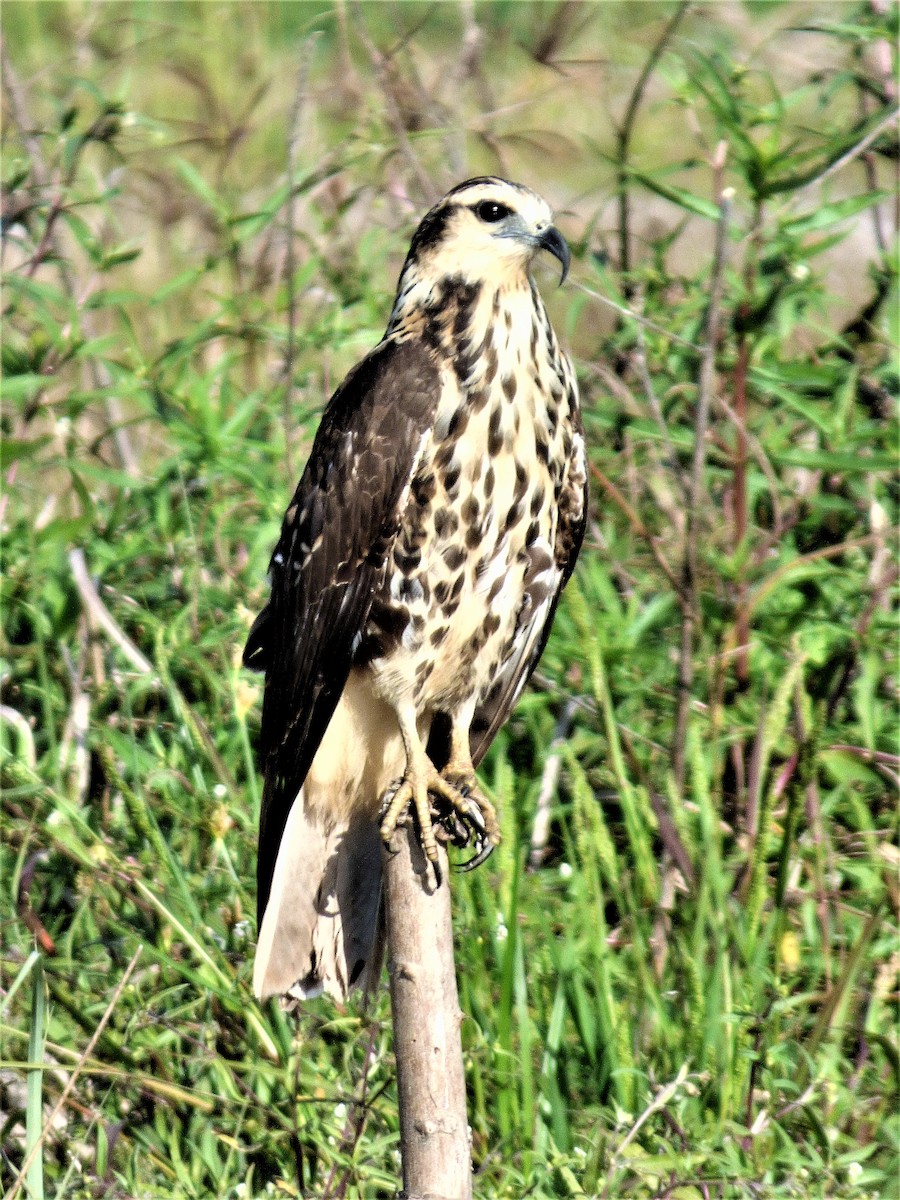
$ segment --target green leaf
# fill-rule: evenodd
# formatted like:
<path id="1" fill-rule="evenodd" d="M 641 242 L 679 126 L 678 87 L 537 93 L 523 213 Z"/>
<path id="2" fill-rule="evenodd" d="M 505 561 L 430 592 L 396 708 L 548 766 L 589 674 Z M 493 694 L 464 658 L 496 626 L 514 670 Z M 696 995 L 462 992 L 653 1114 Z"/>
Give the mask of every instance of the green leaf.
<path id="1" fill-rule="evenodd" d="M 13 375 L 4 375 L 0 381 L 0 396 L 6 403 L 17 403 L 31 400 L 49 385 L 53 381 L 45 375 L 34 373 L 24 373 Z"/>
<path id="2" fill-rule="evenodd" d="M 100 289 L 92 294 L 85 303 L 85 307 L 91 310 L 101 310 L 105 308 L 119 309 L 127 305 L 145 304 L 146 298 L 141 292 L 135 290 L 113 289 Z"/>
<path id="3" fill-rule="evenodd" d="M 876 771 L 859 756 L 845 751 L 825 750 L 820 753 L 819 758 L 822 764 L 837 781 L 847 784 L 865 784 L 874 785 L 879 787 L 883 786 L 883 781 Z"/>
<path id="4" fill-rule="evenodd" d="M 792 236 L 798 236 L 823 229 L 853 217 L 892 195 L 889 191 L 875 191 L 851 197 L 833 203 L 820 205 L 812 212 L 784 222 L 782 226 L 783 231 Z"/>
<path id="5" fill-rule="evenodd" d="M 91 527 L 91 516 L 72 518 L 60 518 L 50 521 L 35 534 L 36 544 L 47 544 L 58 543 L 63 546 L 68 547 L 79 543 Z"/>
<path id="6" fill-rule="evenodd" d="M 681 208 L 687 211 L 714 221 L 718 220 L 721 214 L 719 208 L 715 203 L 674 185 L 664 183 L 657 178 L 638 171 L 631 171 L 630 175 L 650 190 Z"/>
<path id="7" fill-rule="evenodd" d="M 873 473 L 892 472 L 896 470 L 897 461 L 894 456 L 881 453 L 860 452 L 855 454 L 848 452 L 833 452 L 822 450 L 812 450 L 795 449 L 772 453 L 772 459 L 780 465 L 847 473 Z"/>
<path id="8" fill-rule="evenodd" d="M 20 275 L 9 273 L 4 278 L 3 284 L 6 291 L 13 293 L 16 299 L 26 298 L 50 307 L 62 307 L 67 310 L 73 307 L 71 300 L 64 292 L 54 285 Z"/>
<path id="9" fill-rule="evenodd" d="M 77 242 L 94 266 L 99 266 L 102 259 L 102 248 L 95 234 L 86 221 L 78 214 L 70 210 L 65 210 L 62 214 L 63 218 Z"/>
<path id="10" fill-rule="evenodd" d="M 160 287 L 154 290 L 153 295 L 146 299 L 151 306 L 161 305 L 173 295 L 187 288 L 191 288 L 204 274 L 204 268 L 191 268 L 181 272 Z"/>
<path id="11" fill-rule="evenodd" d="M 53 440 L 49 434 L 33 439 L 21 439 L 3 438 L 0 442 L 0 469 L 5 470 L 14 462 L 18 460 L 34 458 L 41 450 Z"/>
<path id="12" fill-rule="evenodd" d="M 176 170 L 183 181 L 193 194 L 197 197 L 223 222 L 228 220 L 228 212 L 227 208 L 218 194 L 201 173 L 191 163 L 179 157 L 175 163 Z"/>
<path id="13" fill-rule="evenodd" d="M 104 253 L 101 260 L 100 269 L 105 271 L 119 265 L 133 261 L 139 257 L 143 248 L 139 245 L 130 246 L 124 245 L 118 248 Z"/>
<path id="14" fill-rule="evenodd" d="M 44 1200 L 43 1157 L 40 1141 L 43 1131 L 43 1067 L 47 1014 L 43 961 L 39 957 L 35 963 L 32 975 L 32 999 L 28 1049 L 30 1068 L 27 1073 L 26 1094 L 26 1157 L 31 1160 L 26 1177 L 28 1195 L 35 1200 Z"/>

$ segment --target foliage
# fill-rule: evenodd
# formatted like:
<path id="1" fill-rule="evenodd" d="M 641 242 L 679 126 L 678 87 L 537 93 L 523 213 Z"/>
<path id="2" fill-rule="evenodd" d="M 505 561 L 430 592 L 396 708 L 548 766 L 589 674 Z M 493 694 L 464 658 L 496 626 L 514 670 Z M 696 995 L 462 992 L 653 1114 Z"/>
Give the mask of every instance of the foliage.
<path id="1" fill-rule="evenodd" d="M 895 10 L 879 2 L 822 6 L 426 5 L 36 5 L 4 4 L 3 673 L 3 1169 L 10 1184 L 34 1145 L 25 1194 L 37 1196 L 392 1196 L 398 1186 L 397 1121 L 386 993 L 342 1011 L 321 1000 L 296 1019 L 251 1000 L 259 683 L 237 665 L 284 506 L 325 395 L 380 333 L 414 215 L 448 183 L 489 167 L 579 201 L 563 222 L 575 249 L 574 285 L 551 301 L 576 355 L 594 469 L 592 526 L 537 679 L 486 761 L 483 779 L 502 804 L 504 843 L 486 867 L 454 881 L 476 1188 L 482 1196 L 888 1196 L 897 1177 L 896 708 L 890 531 L 895 523 L 896 277 Z M 615 117 L 597 138 L 596 72 L 605 73 Z M 47 64 L 66 63 L 47 90 Z M 535 818 L 551 803 L 548 836 Z"/>

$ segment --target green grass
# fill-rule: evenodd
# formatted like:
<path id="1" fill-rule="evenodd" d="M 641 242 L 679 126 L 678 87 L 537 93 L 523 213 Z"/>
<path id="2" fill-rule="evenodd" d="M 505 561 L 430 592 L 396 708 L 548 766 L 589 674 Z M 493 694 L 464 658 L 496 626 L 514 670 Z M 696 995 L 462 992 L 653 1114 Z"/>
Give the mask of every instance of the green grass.
<path id="1" fill-rule="evenodd" d="M 251 999 L 259 682 L 237 665 L 283 512 L 327 393 L 380 335 L 423 191 L 498 166 L 552 196 L 574 249 L 573 284 L 547 296 L 577 362 L 595 476 L 587 544 L 538 674 L 481 772 L 501 807 L 504 842 L 485 867 L 452 880 L 476 1189 L 481 1197 L 892 1197 L 897 1195 L 897 733 L 894 527 L 896 523 L 896 139 L 882 71 L 897 31 L 868 4 L 713 5 L 680 15 L 672 5 L 478 5 L 482 58 L 453 75 L 466 13 L 455 5 L 367 4 L 360 10 L 325 5 L 30 4 L 5 2 L 5 46 L 4 185 L 13 220 L 3 251 L 3 830 L 2 1171 L 10 1189 L 30 1146 L 41 1143 L 19 1194 L 37 1197 L 392 1196 L 399 1187 L 398 1124 L 386 986 L 367 1011 L 318 1001 L 296 1019 Z M 710 291 L 718 272 L 722 286 L 708 432 L 691 502 Z M 527 863 L 550 752 L 560 757 L 539 867 Z M 286 160 L 295 128 L 295 272 L 289 288 Z M 654 45 L 661 47 L 625 139 L 614 132 Z M 712 259 L 722 186 L 732 189 L 724 263 Z M 621 272 L 620 195 L 632 230 L 630 271 Z M 377 73 L 365 39 L 392 53 L 388 73 Z M 50 1130 L 43 1130 L 73 1071 L 78 1073 Z M 721 177 L 710 166 L 720 141 L 729 149 Z"/>

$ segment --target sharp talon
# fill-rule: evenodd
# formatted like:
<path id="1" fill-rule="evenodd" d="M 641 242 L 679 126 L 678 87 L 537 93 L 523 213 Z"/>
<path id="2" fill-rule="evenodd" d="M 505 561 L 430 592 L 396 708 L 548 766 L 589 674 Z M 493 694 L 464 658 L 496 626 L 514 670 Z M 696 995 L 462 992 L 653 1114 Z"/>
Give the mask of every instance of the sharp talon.
<path id="1" fill-rule="evenodd" d="M 380 810 L 379 819 L 381 838 L 388 842 L 407 810 L 411 810 L 417 829 L 420 845 L 426 858 L 436 866 L 438 859 L 436 832 L 444 840 L 450 840 L 458 847 L 466 847 L 474 843 L 476 850 L 474 857 L 458 869 L 471 870 L 487 859 L 500 837 L 495 809 L 481 793 L 471 771 L 450 770 L 442 776 L 428 763 L 428 770 L 414 775 L 408 774 L 386 791 Z"/>
<path id="2" fill-rule="evenodd" d="M 451 842 L 455 846 L 460 847 L 468 845 L 471 839 L 470 826 L 455 812 L 443 816 L 435 815 L 435 825 L 440 831 L 443 840 Z"/>
<path id="3" fill-rule="evenodd" d="M 480 833 L 485 834 L 487 829 L 483 814 L 477 804 L 470 802 L 466 815 L 477 827 Z"/>
<path id="4" fill-rule="evenodd" d="M 472 858 L 462 863 L 456 865 L 455 870 L 461 873 L 468 873 L 484 863 L 489 858 L 495 847 L 495 843 L 489 840 L 487 840 Z"/>

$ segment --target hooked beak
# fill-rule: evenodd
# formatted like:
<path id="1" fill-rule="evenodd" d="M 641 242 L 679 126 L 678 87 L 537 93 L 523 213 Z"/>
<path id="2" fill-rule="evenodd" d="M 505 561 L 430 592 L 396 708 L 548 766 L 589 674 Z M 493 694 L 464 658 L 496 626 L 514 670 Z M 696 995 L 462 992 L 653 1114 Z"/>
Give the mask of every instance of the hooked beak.
<path id="1" fill-rule="evenodd" d="M 560 287 L 568 275 L 571 256 L 567 243 L 556 227 L 551 225 L 538 237 L 538 246 L 553 255 L 560 262 L 562 269 Z"/>

